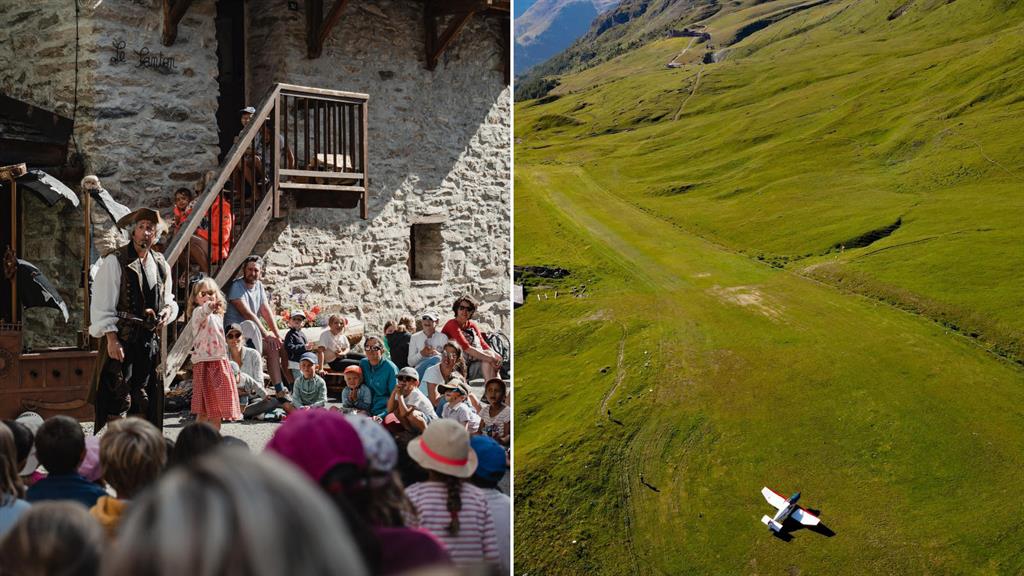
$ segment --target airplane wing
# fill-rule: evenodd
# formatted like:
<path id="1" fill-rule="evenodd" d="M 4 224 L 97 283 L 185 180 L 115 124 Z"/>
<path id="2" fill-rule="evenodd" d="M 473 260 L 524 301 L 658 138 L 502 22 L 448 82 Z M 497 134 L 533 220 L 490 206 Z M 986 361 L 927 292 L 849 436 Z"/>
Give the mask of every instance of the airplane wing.
<path id="1" fill-rule="evenodd" d="M 820 520 L 819 518 L 802 508 L 797 508 L 791 515 L 792 518 L 804 525 L 809 526 L 813 526 L 819 524 Z"/>
<path id="2" fill-rule="evenodd" d="M 769 504 L 780 510 L 784 508 L 788 505 L 787 499 L 767 487 L 763 487 L 762 493 Z"/>

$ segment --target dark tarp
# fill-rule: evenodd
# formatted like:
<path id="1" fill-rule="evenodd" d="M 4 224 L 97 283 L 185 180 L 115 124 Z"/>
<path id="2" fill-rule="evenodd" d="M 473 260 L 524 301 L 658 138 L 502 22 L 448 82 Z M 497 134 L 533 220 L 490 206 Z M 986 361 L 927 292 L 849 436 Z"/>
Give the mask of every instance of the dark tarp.
<path id="1" fill-rule="evenodd" d="M 24 260 L 18 259 L 18 270 L 17 283 L 19 300 L 24 308 L 39 307 L 47 307 L 56 309 L 62 312 L 65 322 L 69 320 L 69 313 L 66 305 L 56 289 L 50 282 L 39 270 L 36 266 Z"/>

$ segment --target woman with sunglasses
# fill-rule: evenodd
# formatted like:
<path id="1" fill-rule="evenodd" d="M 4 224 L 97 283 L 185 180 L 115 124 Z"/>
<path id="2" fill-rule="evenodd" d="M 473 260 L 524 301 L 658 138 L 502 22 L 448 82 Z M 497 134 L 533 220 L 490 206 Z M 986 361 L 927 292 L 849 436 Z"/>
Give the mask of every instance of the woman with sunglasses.
<path id="1" fill-rule="evenodd" d="M 364 348 L 367 356 L 360 361 L 364 384 L 370 388 L 372 395 L 371 415 L 378 418 L 383 419 L 387 413 L 387 403 L 397 383 L 396 377 L 398 370 L 394 363 L 383 357 L 384 348 L 382 338 L 375 336 L 366 337 Z"/>
<path id="2" fill-rule="evenodd" d="M 486 380 L 496 377 L 503 361 L 502 357 L 490 348 L 476 324 L 471 319 L 477 308 L 477 302 L 471 297 L 467 295 L 459 298 L 455 301 L 452 307 L 455 318 L 447 322 L 441 331 L 461 347 L 462 351 L 465 356 L 468 369 L 468 376 L 470 380 L 482 378 Z"/>

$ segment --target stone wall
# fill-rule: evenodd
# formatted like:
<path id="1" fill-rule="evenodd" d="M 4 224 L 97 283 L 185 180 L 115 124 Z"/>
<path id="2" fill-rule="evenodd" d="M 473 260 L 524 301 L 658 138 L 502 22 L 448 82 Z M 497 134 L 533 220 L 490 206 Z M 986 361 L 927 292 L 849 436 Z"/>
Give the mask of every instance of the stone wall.
<path id="1" fill-rule="evenodd" d="M 370 219 L 361 220 L 356 209 L 296 209 L 286 197 L 284 218 L 272 222 L 256 250 L 268 256 L 268 283 L 281 307 L 316 304 L 361 318 L 370 331 L 379 331 L 386 319 L 430 309 L 450 318 L 450 301 L 459 293 L 473 293 L 482 303 L 477 319 L 486 328 L 509 332 L 510 140 L 511 98 L 502 76 L 501 30 L 496 20 L 475 18 L 452 45 L 434 72 L 424 69 L 422 5 L 416 2 L 379 0 L 349 4 L 318 60 L 306 59 L 304 16 L 276 0 L 248 1 L 248 91 L 254 104 L 276 81 L 370 94 L 369 137 Z M 162 19 L 159 0 L 110 0 L 83 2 L 78 15 L 78 87 L 75 107 L 75 3 L 43 0 L 18 7 L 0 2 L 0 89 L 17 98 L 76 119 L 75 137 L 88 172 L 97 173 L 116 199 L 132 207 L 149 204 L 169 214 L 173 189 L 193 183 L 204 171 L 215 167 L 218 148 L 216 114 L 218 90 L 214 0 L 194 0 L 181 23 L 175 45 L 161 46 Z M 412 223 L 441 222 L 443 268 L 440 281 L 411 281 L 408 264 Z M 173 58 L 173 67 L 139 66 L 144 48 L 155 65 Z"/>
<path id="2" fill-rule="evenodd" d="M 176 44 L 168 49 L 160 44 L 162 20 L 159 0 L 108 0 L 101 2 L 82 2 L 76 18 L 74 2 L 46 1 L 27 3 L 0 2 L 0 18 L 6 24 L 0 31 L 0 89 L 6 94 L 76 120 L 71 153 L 80 153 L 87 173 L 96 173 L 118 201 L 132 207 L 151 205 L 169 213 L 173 188 L 193 184 L 204 171 L 215 168 L 218 141 L 215 117 L 217 92 L 217 58 L 213 24 L 214 6 L 212 1 L 197 2 L 182 21 Z M 66 325 L 57 311 L 33 308 L 24 314 L 26 348 L 77 346 L 77 333 L 83 329 L 83 302 L 81 286 L 81 257 L 84 240 L 82 208 L 75 209 L 65 202 L 48 208 L 32 194 L 22 194 L 24 231 L 21 256 L 37 265 L 63 295 L 72 317 Z M 164 59 L 165 69 L 137 65 L 148 55 L 150 63 L 160 54 L 174 60 L 173 67 Z"/>
<path id="3" fill-rule="evenodd" d="M 317 60 L 307 60 L 303 12 L 285 12 L 272 0 L 250 1 L 249 60 L 252 94 L 264 94 L 276 81 L 369 94 L 369 131 L 370 219 L 360 220 L 357 210 L 292 209 L 264 235 L 260 248 L 268 258 L 267 278 L 283 308 L 304 299 L 307 305 L 324 304 L 362 318 L 370 332 L 379 331 L 386 319 L 431 309 L 448 319 L 455 294 L 470 293 L 482 301 L 477 320 L 488 328 L 509 332 L 510 190 L 510 94 L 503 82 L 500 30 L 497 20 L 473 18 L 433 72 L 425 69 L 422 6 L 415 2 L 382 0 L 348 5 Z M 408 261 L 411 225 L 420 222 L 442 222 L 443 268 L 440 281 L 411 281 Z"/>

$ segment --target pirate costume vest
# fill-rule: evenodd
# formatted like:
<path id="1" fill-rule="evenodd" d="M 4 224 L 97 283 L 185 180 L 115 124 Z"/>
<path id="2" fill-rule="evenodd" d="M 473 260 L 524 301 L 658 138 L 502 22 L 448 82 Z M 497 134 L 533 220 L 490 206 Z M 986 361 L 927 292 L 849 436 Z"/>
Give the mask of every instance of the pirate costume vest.
<path id="1" fill-rule="evenodd" d="M 101 340 L 98 368 L 90 400 L 96 408 L 95 433 L 100 430 L 110 416 L 122 416 L 128 413 L 143 416 L 161 430 L 163 417 L 163 385 L 156 370 L 159 360 L 160 345 L 157 324 L 159 315 L 164 306 L 164 290 L 168 280 L 167 265 L 161 254 L 150 250 L 146 266 L 139 258 L 132 243 L 114 251 L 121 273 L 116 312 L 117 337 L 125 353 L 124 362 L 109 358 L 106 342 Z"/>

